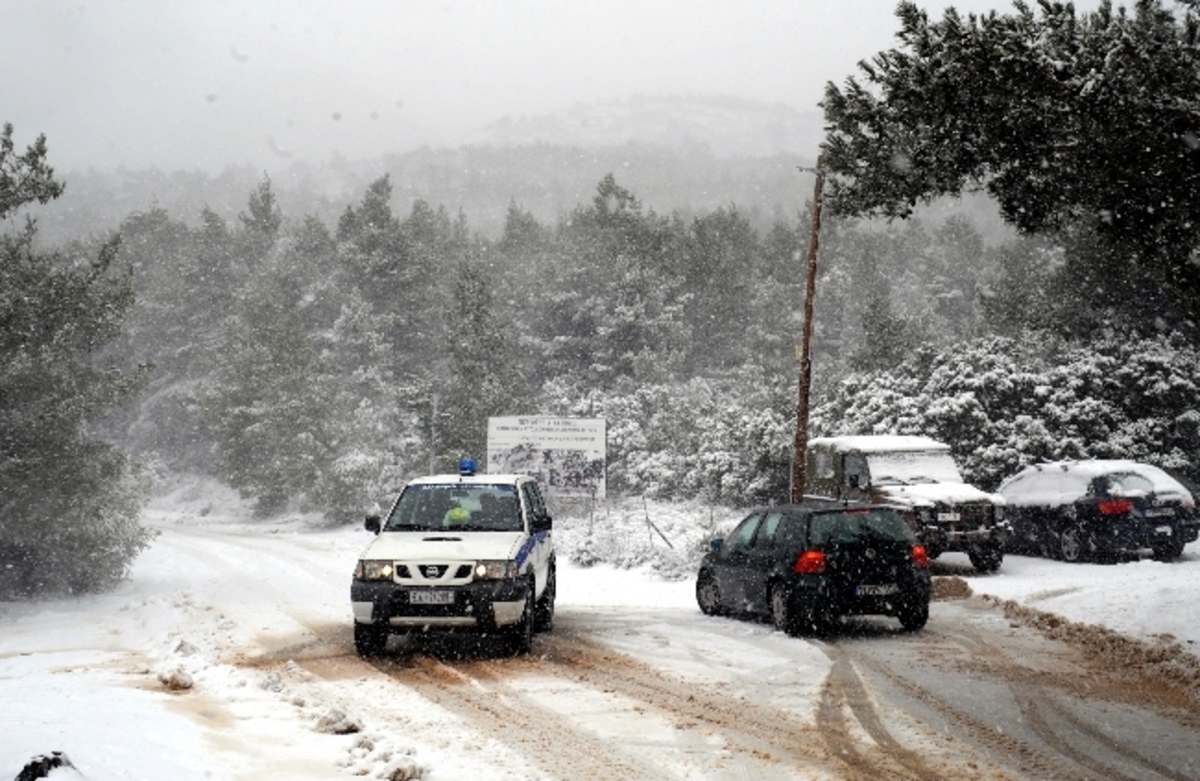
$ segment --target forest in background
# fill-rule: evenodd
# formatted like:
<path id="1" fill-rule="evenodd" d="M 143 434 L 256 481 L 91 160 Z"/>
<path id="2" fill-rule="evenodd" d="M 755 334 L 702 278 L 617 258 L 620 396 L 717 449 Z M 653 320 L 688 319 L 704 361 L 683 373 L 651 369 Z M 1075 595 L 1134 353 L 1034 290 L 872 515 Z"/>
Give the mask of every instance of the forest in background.
<path id="1" fill-rule="evenodd" d="M 162 469 L 213 473 L 256 500 L 263 514 L 291 504 L 349 522 L 416 473 L 451 469 L 460 455 L 483 455 L 487 416 L 526 414 L 603 416 L 609 421 L 609 490 L 741 505 L 780 499 L 788 494 L 809 215 L 805 210 L 761 228 L 734 203 L 708 211 L 660 213 L 609 174 L 558 220 L 544 221 L 511 197 L 497 238 L 476 231 L 463 213 L 398 195 L 389 173 L 375 180 L 330 223 L 315 215 L 285 214 L 269 178 L 255 184 L 234 221 L 205 208 L 191 222 L 160 207 L 129 214 L 120 225 L 120 259 L 132 271 L 136 300 L 115 352 L 154 367 L 144 399 L 132 413 L 109 423 L 111 434 Z M 1189 409 L 1197 379 L 1191 343 L 1143 324 L 1111 321 L 1098 330 L 1055 285 L 1062 251 L 1043 240 L 1014 238 L 991 245 L 968 215 L 958 214 L 938 222 L 825 220 L 821 239 L 814 345 L 814 433 L 925 433 L 951 442 L 970 479 L 989 487 L 1020 466 L 1042 458 L 1120 455 L 1140 458 L 1195 474 L 1196 419 Z M 1075 321 L 1089 324 L 1086 337 L 1070 335 Z M 1163 390 L 1141 389 L 1152 377 Z"/>
<path id="2" fill-rule="evenodd" d="M 287 508 L 323 514 L 331 523 L 355 522 L 416 474 L 452 470 L 461 455 L 483 456 L 488 416 L 537 414 L 604 417 L 608 427 L 607 488 L 615 494 L 743 506 L 784 499 L 790 492 L 804 270 L 812 220 L 807 206 L 773 222 L 751 217 L 733 202 L 710 209 L 657 210 L 610 173 L 556 219 L 539 218 L 514 197 L 505 198 L 502 227 L 492 236 L 476 229 L 464 212 L 402 195 L 387 172 L 327 214 L 288 213 L 268 176 L 250 185 L 231 219 L 204 205 L 194 214 L 173 213 L 160 202 L 186 202 L 186 191 L 125 214 L 113 232 L 92 232 L 46 249 L 37 228 L 58 202 L 49 196 L 36 225 L 6 238 L 10 292 L 35 283 L 11 273 L 30 263 L 63 284 L 32 297 L 6 297 L 6 323 L 26 319 L 47 344 L 44 358 L 30 362 L 30 338 L 10 331 L 0 388 L 13 400 L 56 386 L 55 401 L 6 407 L 9 450 L 28 438 L 55 468 L 20 458 L 6 460 L 3 479 L 29 507 L 24 515 L 8 507 L 15 544 L 98 551 L 91 575 L 110 575 L 97 534 L 129 553 L 147 542 L 131 524 L 145 477 L 183 472 L 215 476 L 240 490 L 265 517 Z M 967 478 L 987 488 L 1028 463 L 1044 459 L 1110 456 L 1144 459 L 1194 478 L 1198 470 L 1200 359 L 1193 341 L 1149 313 L 1137 320 L 1104 306 L 1103 291 L 1073 286 L 1061 245 L 1035 237 L 984 238 L 975 203 L 956 213 L 947 201 L 908 220 L 823 219 L 815 307 L 813 406 L 809 434 L 920 433 L 950 442 Z M 55 510 L 35 488 L 66 470 L 107 487 L 94 500 L 112 518 L 99 526 L 56 527 L 52 546 L 42 528 L 18 522 L 29 514 L 72 515 L 89 506 L 77 496 Z M 84 590 L 73 554 L 16 579 Z M 61 403 L 61 447 L 46 449 L 47 408 Z"/>
<path id="3" fill-rule="evenodd" d="M 404 479 L 482 452 L 489 415 L 589 415 L 608 421 L 608 488 L 617 493 L 743 506 L 786 497 L 795 413 L 802 265 L 811 222 L 792 150 L 742 158 L 717 155 L 690 137 L 669 149 L 632 141 L 596 148 L 548 143 L 413 152 L 372 165 L 335 160 L 322 168 L 290 167 L 288 186 L 232 168 L 219 177 L 122 171 L 76 178 L 79 201 L 65 201 L 42 138 L 20 155 L 6 125 L 0 145 L 0 428 L 0 588 L 89 590 L 117 580 L 147 539 L 136 518 L 145 474 L 185 471 L 217 476 L 251 498 L 264 516 L 289 507 L 346 523 L 391 497 Z M 823 160 L 828 183 L 815 303 L 813 434 L 923 433 L 949 442 L 968 479 L 987 489 L 1029 462 L 1062 458 L 1125 457 L 1156 463 L 1194 481 L 1200 465 L 1198 317 L 1200 313 L 1200 105 L 1200 26 L 1194 0 L 1140 0 L 1130 12 L 1107 4 L 1078 18 L 1069 4 L 964 19 L 950 8 L 939 22 L 907 1 L 897 7 L 900 47 L 861 64 L 861 76 L 826 88 Z M 948 195 L 977 208 L 984 193 L 997 205 L 980 211 L 939 212 Z M 994 229 L 996 213 L 1022 233 Z"/>

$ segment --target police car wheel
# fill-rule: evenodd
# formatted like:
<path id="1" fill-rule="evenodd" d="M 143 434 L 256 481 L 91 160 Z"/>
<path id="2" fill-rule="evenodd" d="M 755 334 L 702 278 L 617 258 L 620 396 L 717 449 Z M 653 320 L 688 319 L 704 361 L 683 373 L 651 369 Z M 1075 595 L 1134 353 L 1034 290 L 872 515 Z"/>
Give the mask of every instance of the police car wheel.
<path id="1" fill-rule="evenodd" d="M 534 623 L 534 591 L 532 583 L 527 592 L 524 611 L 521 619 L 511 628 L 510 647 L 513 655 L 522 655 L 527 654 L 531 651 Z"/>
<path id="2" fill-rule="evenodd" d="M 354 623 L 354 638 L 355 650 L 359 656 L 368 657 L 380 655 L 385 651 L 388 638 L 388 631 L 386 627 L 381 628 L 371 624 Z"/>
<path id="3" fill-rule="evenodd" d="M 547 632 L 553 628 L 556 588 L 556 568 L 552 565 L 548 571 L 547 582 L 541 598 L 537 602 L 534 612 L 534 632 Z"/>

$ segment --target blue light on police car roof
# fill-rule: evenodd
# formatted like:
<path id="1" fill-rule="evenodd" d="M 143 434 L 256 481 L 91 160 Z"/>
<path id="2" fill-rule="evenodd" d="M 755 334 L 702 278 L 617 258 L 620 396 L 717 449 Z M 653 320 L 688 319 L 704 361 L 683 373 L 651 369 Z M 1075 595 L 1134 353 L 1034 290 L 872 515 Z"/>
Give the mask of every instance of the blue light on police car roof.
<path id="1" fill-rule="evenodd" d="M 467 457 L 465 457 L 460 460 L 459 467 L 460 476 L 474 476 L 477 470 L 477 466 L 475 460 Z"/>

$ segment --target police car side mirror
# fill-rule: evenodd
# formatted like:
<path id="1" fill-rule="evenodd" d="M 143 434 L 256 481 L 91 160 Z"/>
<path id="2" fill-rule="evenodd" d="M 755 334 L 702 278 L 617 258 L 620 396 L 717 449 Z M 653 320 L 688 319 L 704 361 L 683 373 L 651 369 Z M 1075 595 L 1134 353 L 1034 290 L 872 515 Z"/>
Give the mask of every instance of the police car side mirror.
<path id="1" fill-rule="evenodd" d="M 711 552 L 718 552 L 722 549 L 724 540 L 721 538 L 714 538 L 709 541 L 709 548 Z"/>
<path id="2" fill-rule="evenodd" d="M 549 531 L 552 529 L 552 518 L 547 514 L 533 519 L 531 526 L 534 532 Z"/>
<path id="3" fill-rule="evenodd" d="M 378 515 L 370 515 L 365 518 L 365 529 L 379 535 L 381 528 L 381 517 Z"/>

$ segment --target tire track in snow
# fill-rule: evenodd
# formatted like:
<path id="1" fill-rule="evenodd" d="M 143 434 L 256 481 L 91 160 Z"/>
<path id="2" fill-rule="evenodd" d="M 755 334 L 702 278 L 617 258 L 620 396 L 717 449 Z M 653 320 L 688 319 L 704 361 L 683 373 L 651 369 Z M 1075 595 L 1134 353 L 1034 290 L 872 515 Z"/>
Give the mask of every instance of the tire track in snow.
<path id="1" fill-rule="evenodd" d="M 651 781 L 675 778 L 617 745 L 573 727 L 563 713 L 543 707 L 521 692 L 508 680 L 503 680 L 491 673 L 479 675 L 479 670 L 488 671 L 488 667 L 475 661 L 451 665 L 426 656 L 414 656 L 405 663 L 385 659 L 372 662 L 376 669 L 434 703 L 464 719 L 471 727 L 508 747 L 554 778 L 571 779 L 633 778 Z"/>
<path id="2" fill-rule="evenodd" d="M 674 680 L 659 670 L 582 637 L 561 636 L 554 638 L 547 661 L 564 667 L 564 674 L 575 674 L 590 685 L 614 687 L 629 696 L 717 730 L 732 749 L 755 758 L 782 772 L 798 772 L 854 781 L 883 778 L 927 779 L 940 777 L 918 762 L 906 758 L 908 765 L 917 764 L 926 775 L 915 773 L 891 751 L 880 751 L 874 746 L 858 743 L 838 719 L 843 742 L 826 740 L 832 730 L 800 721 L 795 714 L 741 698 L 691 682 Z M 829 715 L 818 712 L 818 721 Z"/>
<path id="3" fill-rule="evenodd" d="M 831 754 L 845 764 L 848 778 L 858 779 L 899 778 L 921 781 L 946 778 L 916 752 L 901 745 L 886 727 L 864 683 L 846 654 L 833 645 L 821 644 L 822 648 L 834 663 L 821 695 L 818 708 L 818 725 L 823 739 Z M 876 745 L 869 751 L 855 739 L 845 715 L 848 710 Z M 949 779 L 960 777 L 961 768 L 950 773 Z"/>
<path id="4" fill-rule="evenodd" d="M 1168 722 L 1193 746 L 1200 745 L 1188 715 L 1159 707 L 1153 695 L 1122 679 L 1129 671 L 1109 669 L 1099 660 L 1085 658 L 1074 649 L 1029 633 L 1017 634 L 1010 625 L 993 622 L 993 627 L 1009 630 L 1004 640 L 985 632 L 983 625 L 960 619 L 949 632 L 930 627 L 910 640 L 912 647 L 901 654 L 902 660 L 922 667 L 926 676 L 933 667 L 944 669 L 945 694 L 921 681 L 886 656 L 895 650 L 866 643 L 846 644 L 841 649 L 846 658 L 931 712 L 941 714 L 952 733 L 972 743 L 1006 767 L 1034 778 L 1052 778 L 1070 781 L 1101 778 L 1128 781 L 1155 779 L 1184 781 L 1196 775 L 1137 749 L 1138 734 L 1115 736 L 1116 728 L 1095 722 L 1100 716 L 1079 716 L 1084 704 L 1095 714 L 1095 703 L 1107 700 L 1129 705 L 1132 713 L 1147 712 Z M 986 616 L 995 610 L 980 602 L 960 609 Z M 995 710 L 977 708 L 990 697 Z M 1078 702 L 1080 707 L 1068 707 L 1067 702 Z M 1153 731 L 1142 726 L 1141 734 Z"/>
<path id="5" fill-rule="evenodd" d="M 1078 680 L 1072 677 L 1037 675 L 1033 682 L 1025 675 L 1014 675 L 1013 671 L 1027 669 L 974 631 L 964 626 L 958 628 L 957 634 L 970 649 L 972 656 L 987 666 L 988 671 L 1005 680 L 1030 729 L 1061 755 L 1070 759 L 1081 767 L 1113 781 L 1142 781 L 1148 777 L 1147 772 L 1171 781 L 1193 781 L 1194 775 L 1181 773 L 1117 740 L 1099 726 L 1084 719 L 1060 701 L 1060 697 L 1079 697 Z M 1089 668 L 1089 680 L 1085 690 L 1088 700 L 1119 693 L 1126 687 L 1096 686 L 1094 680 L 1097 670 Z M 1110 759 L 1101 758 L 1106 753 Z"/>

